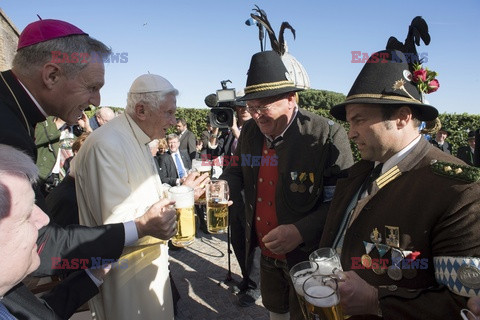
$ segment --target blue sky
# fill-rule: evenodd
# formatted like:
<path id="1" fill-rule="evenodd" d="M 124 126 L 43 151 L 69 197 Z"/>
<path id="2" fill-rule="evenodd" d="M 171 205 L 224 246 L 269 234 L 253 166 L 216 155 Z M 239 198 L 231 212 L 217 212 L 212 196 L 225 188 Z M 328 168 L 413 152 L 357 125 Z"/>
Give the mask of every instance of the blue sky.
<path id="1" fill-rule="evenodd" d="M 439 73 L 440 90 L 425 97 L 441 112 L 480 114 L 477 94 L 480 90 L 480 0 L 455 1 L 379 1 L 263 0 L 208 0 L 66 1 L 0 0 L 0 6 L 20 31 L 29 23 L 36 20 L 37 13 L 43 18 L 61 19 L 72 23 L 111 47 L 114 53 L 128 53 L 128 63 L 106 63 L 106 84 L 102 90 L 102 105 L 125 106 L 126 94 L 133 80 L 140 75 L 148 72 L 165 76 L 180 92 L 177 102 L 178 107 L 205 107 L 204 97 L 220 88 L 220 80 L 232 80 L 228 87 L 243 88 L 251 56 L 260 50 L 257 27 L 244 25 L 256 3 L 266 13 L 277 34 L 282 21 L 287 21 L 296 29 L 297 37 L 295 41 L 288 29 L 285 33 L 290 53 L 302 63 L 309 75 L 312 88 L 329 90 L 347 94 L 361 68 L 362 63 L 352 63 L 352 51 L 371 53 L 384 49 L 388 38 L 393 35 L 403 42 L 412 18 L 420 14 L 427 21 L 432 40 L 429 46 L 421 45 L 416 51 L 428 54 L 427 67 Z"/>

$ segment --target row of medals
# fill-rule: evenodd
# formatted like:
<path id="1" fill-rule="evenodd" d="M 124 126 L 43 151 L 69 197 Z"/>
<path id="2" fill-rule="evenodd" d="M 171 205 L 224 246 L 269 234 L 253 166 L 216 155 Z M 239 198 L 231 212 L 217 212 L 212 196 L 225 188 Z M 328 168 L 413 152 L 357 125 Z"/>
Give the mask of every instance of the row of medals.
<path id="1" fill-rule="evenodd" d="M 395 281 L 399 281 L 404 277 L 407 279 L 411 279 L 415 278 L 417 274 L 417 270 L 412 268 L 404 269 L 400 268 L 397 264 L 403 262 L 400 258 L 396 264 L 394 264 L 394 256 L 404 257 L 412 252 L 410 251 L 405 251 L 398 248 L 399 244 L 399 231 L 398 227 L 390 227 L 386 226 L 390 231 L 391 238 L 385 240 L 389 245 L 381 244 L 382 239 L 380 231 L 379 233 L 376 227 L 369 236 L 373 243 L 369 243 L 363 240 L 367 253 L 361 256 L 361 264 L 367 269 L 371 268 L 375 274 L 380 275 L 387 273 L 388 277 Z M 380 258 L 384 256 L 391 249 L 392 265 L 385 269 L 382 264 L 379 263 L 377 268 L 372 267 L 372 259 L 369 254 L 375 246 L 379 252 Z"/>
<path id="2" fill-rule="evenodd" d="M 307 187 L 306 186 L 303 182 L 305 181 L 307 177 L 307 173 L 302 171 L 299 175 L 298 172 L 290 172 L 291 178 L 293 182 L 290 185 L 290 191 L 295 193 L 296 192 L 303 193 L 307 191 Z M 313 189 L 314 178 L 314 174 L 312 173 L 308 173 L 308 177 L 312 184 L 312 186 L 310 186 L 309 191 L 311 193 Z M 300 183 L 296 183 L 297 178 L 299 179 Z"/>

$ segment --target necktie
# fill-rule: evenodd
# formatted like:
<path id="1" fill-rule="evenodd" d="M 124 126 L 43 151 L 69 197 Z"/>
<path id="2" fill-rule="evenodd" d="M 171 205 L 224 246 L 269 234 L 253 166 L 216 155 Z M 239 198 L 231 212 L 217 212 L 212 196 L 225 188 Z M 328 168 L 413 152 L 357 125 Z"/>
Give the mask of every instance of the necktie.
<path id="1" fill-rule="evenodd" d="M 371 194 L 373 187 L 373 183 L 380 175 L 383 167 L 383 163 L 380 163 L 373 169 L 365 181 L 361 188 L 361 190 L 359 194 L 359 199 L 366 190 L 368 194 Z"/>
<path id="2" fill-rule="evenodd" d="M 175 159 L 177 167 L 177 170 L 179 178 L 183 178 L 185 174 L 183 167 L 182 162 L 180 158 L 178 153 L 175 153 Z"/>
<path id="3" fill-rule="evenodd" d="M 274 140 L 270 142 L 270 147 L 268 148 L 272 149 L 276 149 L 274 148 L 284 139 L 282 138 L 284 137 L 280 136 L 274 139 Z"/>
<path id="4" fill-rule="evenodd" d="M 4 305 L 0 302 L 0 319 L 5 320 L 15 320 L 16 318 L 8 311 Z"/>
<path id="5" fill-rule="evenodd" d="M 371 194 L 373 186 L 373 182 L 380 176 L 383 166 L 382 162 L 375 167 L 367 177 L 363 184 L 362 184 L 355 202 L 352 198 L 352 200 L 345 211 L 349 213 L 343 219 L 336 237 L 334 241 L 333 248 L 337 248 L 337 252 L 341 253 L 341 250 L 343 246 L 343 243 L 346 230 L 350 224 L 356 203 L 361 199 L 365 191 Z"/>

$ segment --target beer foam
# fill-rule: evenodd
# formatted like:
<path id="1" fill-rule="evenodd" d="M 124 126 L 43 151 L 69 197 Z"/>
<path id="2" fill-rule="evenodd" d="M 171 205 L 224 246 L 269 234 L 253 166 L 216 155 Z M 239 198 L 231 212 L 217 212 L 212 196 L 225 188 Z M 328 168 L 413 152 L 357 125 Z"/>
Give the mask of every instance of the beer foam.
<path id="1" fill-rule="evenodd" d="M 294 278 L 293 284 L 297 294 L 301 295 L 299 296 L 304 296 L 303 287 L 304 282 L 316 271 L 316 268 L 308 268 L 296 272 L 293 276 Z"/>
<path id="2" fill-rule="evenodd" d="M 329 275 L 333 274 L 333 270 L 336 268 L 340 270 L 342 270 L 341 266 L 339 266 L 336 262 L 329 259 L 322 259 L 317 258 L 315 261 L 318 265 L 319 269 L 318 267 L 319 274 L 324 275 Z"/>
<path id="3" fill-rule="evenodd" d="M 172 187 L 168 190 L 169 194 L 169 198 L 176 201 L 175 207 L 178 208 L 183 208 L 190 207 L 194 205 L 194 189 L 190 187 L 186 186 L 174 186 L 176 187 Z"/>
<path id="4" fill-rule="evenodd" d="M 318 285 L 319 286 L 314 286 L 305 288 L 305 297 L 306 301 L 315 306 L 322 307 L 329 307 L 337 305 L 339 302 L 339 297 L 331 287 Z"/>
<path id="5" fill-rule="evenodd" d="M 199 172 L 205 172 L 209 171 L 207 172 L 211 171 L 211 166 L 198 166 L 200 167 L 196 167 L 196 170 Z"/>

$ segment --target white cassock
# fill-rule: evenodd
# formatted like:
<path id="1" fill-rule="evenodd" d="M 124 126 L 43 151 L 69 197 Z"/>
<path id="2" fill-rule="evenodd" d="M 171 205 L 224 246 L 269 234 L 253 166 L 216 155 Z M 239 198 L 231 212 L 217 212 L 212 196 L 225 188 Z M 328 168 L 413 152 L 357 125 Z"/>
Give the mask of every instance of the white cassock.
<path id="1" fill-rule="evenodd" d="M 162 192 L 161 182 L 147 144 L 151 140 L 125 112 L 94 131 L 86 140 L 76 157 L 76 189 L 79 212 L 80 224 L 91 226 L 129 221 L 144 214 L 150 206 L 161 198 Z M 168 267 L 168 249 L 165 242 L 152 237 L 143 237 L 133 246 L 125 247 L 122 254 L 120 266 L 112 269 L 105 279 L 99 294 L 88 302 L 94 319 L 105 320 L 125 320 L 174 319 L 173 306 Z"/>

